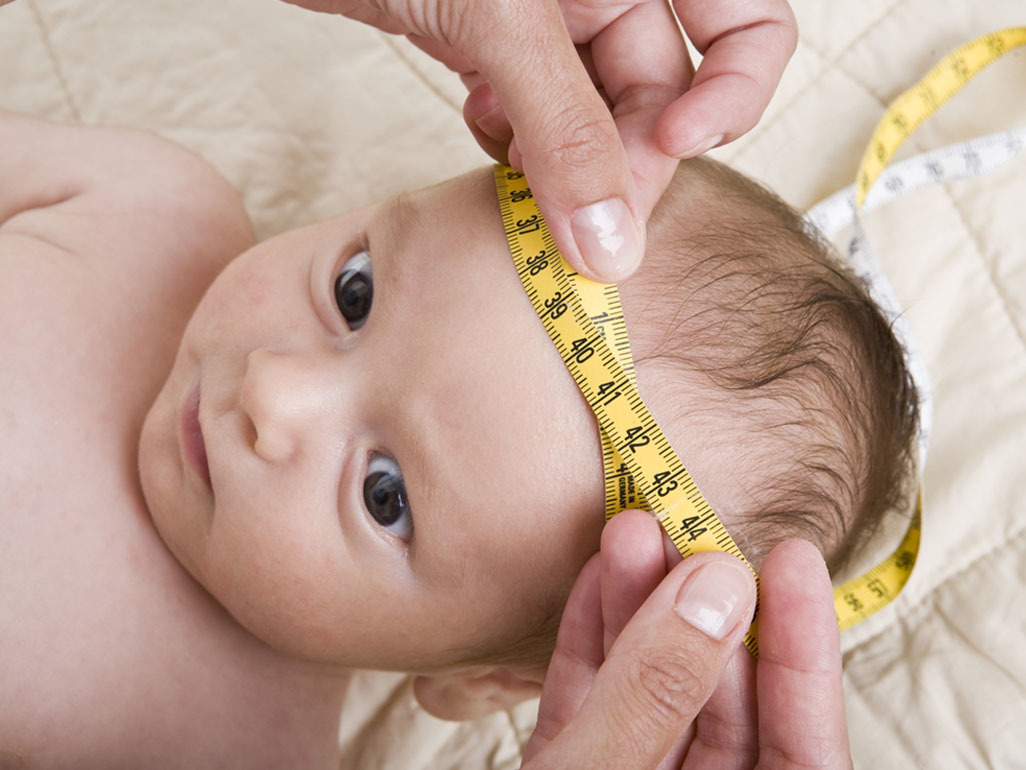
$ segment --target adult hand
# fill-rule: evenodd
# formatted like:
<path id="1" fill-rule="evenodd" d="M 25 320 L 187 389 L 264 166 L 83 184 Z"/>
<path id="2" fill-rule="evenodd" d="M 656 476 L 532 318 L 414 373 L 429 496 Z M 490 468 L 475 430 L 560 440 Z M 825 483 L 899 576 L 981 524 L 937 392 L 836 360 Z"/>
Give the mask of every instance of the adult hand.
<path id="1" fill-rule="evenodd" d="M 646 221 L 677 167 L 675 159 L 694 156 L 746 133 L 762 115 L 797 40 L 796 22 L 786 0 L 710 0 L 703 2 L 673 1 L 673 7 L 693 44 L 704 56 L 695 73 L 673 14 L 664 0 L 285 0 L 315 10 L 342 14 L 390 32 L 407 34 L 414 43 L 460 74 L 469 91 L 463 114 L 475 138 L 489 154 L 524 171 L 560 250 L 573 267 L 591 278 L 613 282 L 627 277 L 641 263 Z"/>
<path id="2" fill-rule="evenodd" d="M 627 511 L 614 518 L 603 533 L 602 550 L 582 571 L 569 600 L 542 695 L 538 725 L 525 753 L 524 770 L 575 767 L 605 767 L 629 770 L 716 768 L 851 768 L 842 690 L 839 637 L 829 577 L 819 551 L 803 540 L 782 542 L 766 559 L 761 572 L 760 657 L 757 663 L 740 644 L 754 605 L 754 580 L 739 561 L 722 553 L 699 554 L 678 564 L 668 574 L 659 526 L 647 512 Z"/>

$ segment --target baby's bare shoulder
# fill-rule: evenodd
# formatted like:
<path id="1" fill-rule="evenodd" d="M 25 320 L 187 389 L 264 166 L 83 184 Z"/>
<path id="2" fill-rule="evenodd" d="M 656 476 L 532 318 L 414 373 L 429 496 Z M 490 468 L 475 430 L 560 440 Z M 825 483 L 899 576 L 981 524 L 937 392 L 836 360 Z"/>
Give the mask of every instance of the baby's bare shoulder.
<path id="1" fill-rule="evenodd" d="M 252 243 L 250 224 L 237 194 L 217 172 L 197 156 L 165 140 L 141 132 L 57 125 L 0 111 L 0 325 L 13 332 L 3 337 L 3 357 L 21 376 L 18 381 L 37 390 L 59 375 L 84 383 L 119 372 L 118 390 L 126 372 L 135 372 L 133 387 L 145 387 L 149 372 L 160 378 L 187 320 L 206 287 L 227 261 Z M 41 351 L 63 352 L 67 354 L 48 357 Z"/>
<path id="2" fill-rule="evenodd" d="M 46 766 L 115 766 L 114 756 L 136 757 L 128 765 L 149 766 L 172 739 L 170 725 L 183 732 L 186 715 L 201 733 L 184 742 L 199 741 L 204 731 L 232 743 L 215 723 L 261 703 L 273 706 L 274 661 L 228 618 L 170 557 L 151 526 L 138 486 L 135 455 L 139 426 L 171 363 L 182 330 L 197 300 L 222 265 L 251 242 L 250 226 L 237 196 L 214 170 L 189 153 L 159 139 L 135 132 L 71 128 L 0 113 L 0 459 L 0 563 L 0 714 L 0 764 L 20 758 Z M 225 685 L 191 712 L 188 693 L 208 686 L 213 676 Z M 251 706 L 239 702 L 240 680 L 266 690 Z"/>
<path id="3" fill-rule="evenodd" d="M 216 170 L 193 153 L 159 137 L 139 131 L 59 125 L 0 111 L 0 234 L 3 238 L 3 277 L 17 269 L 19 279 L 48 278 L 50 269 L 75 270 L 77 279 L 103 281 L 103 302 L 119 293 L 150 298 L 157 287 L 161 298 L 186 299 L 209 281 L 231 257 L 252 244 L 252 230 L 239 196 Z M 68 292 L 89 299 L 83 291 Z M 109 282 L 120 275 L 128 280 Z"/>

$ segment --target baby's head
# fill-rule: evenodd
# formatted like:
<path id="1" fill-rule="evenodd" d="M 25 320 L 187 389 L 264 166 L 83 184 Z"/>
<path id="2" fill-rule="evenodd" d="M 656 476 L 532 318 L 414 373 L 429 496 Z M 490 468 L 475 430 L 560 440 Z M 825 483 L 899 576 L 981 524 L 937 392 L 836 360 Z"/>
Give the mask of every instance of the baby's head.
<path id="1" fill-rule="evenodd" d="M 533 311 L 509 257 L 489 168 L 274 238 L 237 257 L 212 284 L 186 329 L 173 369 L 144 426 L 139 453 L 144 490 L 156 526 L 175 556 L 245 628 L 278 649 L 332 666 L 434 672 L 483 672 L 498 664 L 521 674 L 545 664 L 567 593 L 582 565 L 597 548 L 603 520 L 602 464 L 596 422 Z M 642 395 L 685 464 L 746 554 L 757 563 L 777 541 L 794 536 L 810 538 L 836 563 L 904 492 L 916 420 L 915 399 L 899 348 L 877 309 L 786 206 L 750 182 L 714 163 L 685 162 L 651 220 L 646 262 L 621 289 Z"/>

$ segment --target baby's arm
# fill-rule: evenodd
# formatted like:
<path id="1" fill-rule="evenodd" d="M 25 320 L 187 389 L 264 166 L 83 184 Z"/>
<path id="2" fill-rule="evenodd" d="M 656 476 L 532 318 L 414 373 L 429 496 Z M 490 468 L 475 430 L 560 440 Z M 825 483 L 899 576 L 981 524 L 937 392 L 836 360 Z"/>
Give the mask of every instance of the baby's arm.
<path id="1" fill-rule="evenodd" d="M 40 767 L 150 767 L 173 756 L 181 767 L 314 767 L 314 762 L 281 759 L 307 747 L 295 734 L 310 734 L 299 709 L 309 690 L 295 686 L 296 670 L 236 625 L 175 563 L 153 529 L 139 490 L 136 457 L 139 427 L 168 371 L 190 313 L 218 269 L 252 242 L 249 223 L 237 194 L 206 162 L 166 141 L 139 132 L 61 126 L 0 111 L 0 330 L 0 358 L 5 376 L 0 383 L 0 531 L 0 580 L 0 767 L 20 761 Z M 329 720 L 318 748 L 335 751 L 336 720 Z"/>
<path id="2" fill-rule="evenodd" d="M 112 227 L 135 238 L 146 236 L 146 250 L 165 242 L 177 261 L 196 251 L 208 253 L 225 250 L 232 255 L 253 242 L 251 226 L 237 196 L 226 180 L 203 160 L 184 149 L 158 137 L 137 131 L 60 125 L 0 110 L 0 225 L 6 233 L 18 233 L 50 243 L 55 247 L 108 261 L 120 254 L 137 263 L 140 243 L 136 242 L 112 251 L 107 237 L 87 237 L 87 232 Z M 100 255 L 91 252 L 102 241 L 104 246 Z M 81 214 L 93 219 L 85 229 Z"/>
<path id="3" fill-rule="evenodd" d="M 8 313 L 70 319 L 88 324 L 89 337 L 78 340 L 84 350 L 93 346 L 116 355 L 117 365 L 163 376 L 186 322 L 202 293 L 227 262 L 253 244 L 252 230 L 239 196 L 219 173 L 197 155 L 156 136 L 137 131 L 60 125 L 0 111 L 0 274 L 5 279 L 0 294 Z M 20 355 L 28 362 L 53 332 L 53 325 L 27 328 L 19 338 L 21 349 L 8 340 L 3 354 L 11 360 Z M 139 399 L 153 398 L 158 380 L 139 389 Z"/>

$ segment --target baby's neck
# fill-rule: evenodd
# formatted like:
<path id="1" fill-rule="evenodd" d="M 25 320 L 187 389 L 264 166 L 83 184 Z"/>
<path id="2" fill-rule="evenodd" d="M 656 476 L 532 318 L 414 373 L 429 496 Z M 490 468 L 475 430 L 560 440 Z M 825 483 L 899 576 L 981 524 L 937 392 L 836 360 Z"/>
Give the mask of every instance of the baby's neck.
<path id="1" fill-rule="evenodd" d="M 214 671 L 206 685 L 219 694 L 211 698 L 232 710 L 210 728 L 220 745 L 253 747 L 248 761 L 236 755 L 229 764 L 243 766 L 334 768 L 338 766 L 338 733 L 343 704 L 352 674 L 350 669 L 308 661 L 273 648 L 243 628 L 174 558 L 147 517 L 153 538 L 167 556 L 166 571 L 175 573 L 172 579 L 165 579 L 166 588 L 179 596 L 180 617 L 174 620 L 182 638 L 193 638 L 198 666 Z M 210 661 L 231 661 L 230 665 L 211 667 Z M 170 714 L 166 720 L 174 724 L 181 714 Z M 187 701 L 176 708 L 189 711 Z M 217 746 L 211 746 L 211 757 L 217 754 Z M 175 697 L 165 699 L 173 704 Z"/>

